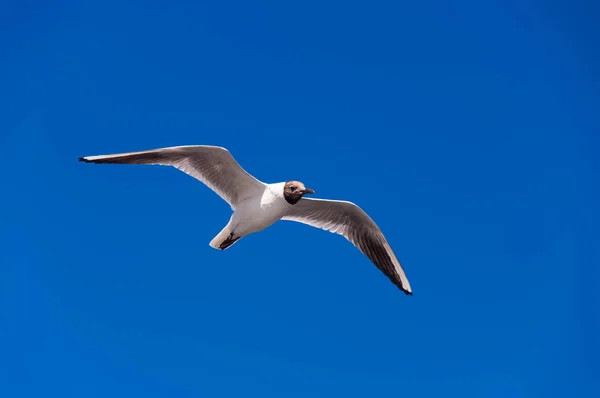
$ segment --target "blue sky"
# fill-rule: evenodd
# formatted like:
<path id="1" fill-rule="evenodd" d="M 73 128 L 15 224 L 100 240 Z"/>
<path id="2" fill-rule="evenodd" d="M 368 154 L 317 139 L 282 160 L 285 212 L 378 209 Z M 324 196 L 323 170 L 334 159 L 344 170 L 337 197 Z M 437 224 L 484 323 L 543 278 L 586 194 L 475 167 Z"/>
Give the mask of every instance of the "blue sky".
<path id="1" fill-rule="evenodd" d="M 597 45 L 599 7 L 591 2 L 477 1 L 362 2 L 161 2 L 73 1 L 41 2 L 8 0 L 0 4 L 0 136 L 2 180 L 0 239 L 0 395 L 8 397 L 163 397 L 323 397 L 408 396 L 515 397 L 592 396 L 599 388 L 598 314 L 596 233 L 600 87 Z M 325 198 L 350 200 L 360 205 L 379 224 L 404 265 L 415 293 L 406 297 L 344 238 L 296 223 L 282 222 L 219 253 L 207 245 L 230 218 L 229 206 L 205 186 L 169 167 L 78 164 L 79 156 L 192 144 L 226 146 L 247 170 L 268 183 L 299 178 Z"/>

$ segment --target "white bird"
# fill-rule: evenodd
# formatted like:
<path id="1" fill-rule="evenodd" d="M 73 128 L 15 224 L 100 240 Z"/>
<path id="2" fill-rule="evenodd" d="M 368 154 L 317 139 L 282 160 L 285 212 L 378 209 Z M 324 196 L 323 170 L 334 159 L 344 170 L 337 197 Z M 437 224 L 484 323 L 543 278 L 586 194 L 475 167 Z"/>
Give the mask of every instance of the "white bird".
<path id="1" fill-rule="evenodd" d="M 144 151 L 83 157 L 79 161 L 95 163 L 134 164 L 148 164 L 172 166 L 201 181 L 216 193 L 231 206 L 233 212 L 227 225 L 208 244 L 215 249 L 225 250 L 243 237 L 265 229 L 279 220 L 290 220 L 306 224 L 342 235 L 353 244 L 365 255 L 399 288 L 408 295 L 412 295 L 412 290 L 401 264 L 378 226 L 360 207 L 348 201 L 303 198 L 307 194 L 314 194 L 313 190 L 305 187 L 303 183 L 294 180 L 269 184 L 261 182 L 247 172 L 240 166 L 227 149 L 220 146 L 177 146 Z"/>

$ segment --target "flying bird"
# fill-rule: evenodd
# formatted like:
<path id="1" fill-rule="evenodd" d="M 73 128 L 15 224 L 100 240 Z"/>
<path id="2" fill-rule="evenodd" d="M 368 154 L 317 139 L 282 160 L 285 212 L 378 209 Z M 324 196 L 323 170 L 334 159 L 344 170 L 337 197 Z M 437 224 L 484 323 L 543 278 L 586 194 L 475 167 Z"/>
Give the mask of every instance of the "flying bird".
<path id="1" fill-rule="evenodd" d="M 243 169 L 227 149 L 218 146 L 197 145 L 170 147 L 134 152 L 82 157 L 78 161 L 102 164 L 143 164 L 172 166 L 204 183 L 230 205 L 233 212 L 227 225 L 210 241 L 209 246 L 219 250 L 225 250 L 245 236 L 261 231 L 280 220 L 291 220 L 342 235 L 365 255 L 400 289 L 407 295 L 412 295 L 411 286 L 400 262 L 378 226 L 358 205 L 348 201 L 308 198 L 303 196 L 316 193 L 313 189 L 306 188 L 302 182 L 294 180 L 275 183 L 265 183 L 258 180 Z"/>

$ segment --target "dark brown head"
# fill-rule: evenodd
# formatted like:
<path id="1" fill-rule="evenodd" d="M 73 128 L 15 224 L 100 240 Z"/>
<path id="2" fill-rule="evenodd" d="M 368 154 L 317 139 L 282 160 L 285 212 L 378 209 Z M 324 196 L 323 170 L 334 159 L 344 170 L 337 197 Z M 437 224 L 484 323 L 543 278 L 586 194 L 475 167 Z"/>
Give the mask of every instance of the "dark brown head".
<path id="1" fill-rule="evenodd" d="M 314 190 L 306 188 L 302 182 L 296 181 L 287 181 L 284 186 L 283 195 L 286 201 L 291 204 L 295 204 L 306 194 L 315 194 Z"/>

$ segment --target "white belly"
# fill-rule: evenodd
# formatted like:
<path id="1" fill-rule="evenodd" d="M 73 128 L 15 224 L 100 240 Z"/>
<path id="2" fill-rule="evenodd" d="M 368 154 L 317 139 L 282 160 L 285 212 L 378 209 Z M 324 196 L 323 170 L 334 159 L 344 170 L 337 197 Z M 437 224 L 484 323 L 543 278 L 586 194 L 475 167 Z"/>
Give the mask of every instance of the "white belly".
<path id="1" fill-rule="evenodd" d="M 238 204 L 234 213 L 231 219 L 231 227 L 235 234 L 239 236 L 243 236 L 263 230 L 281 219 L 285 212 L 288 204 L 281 198 L 274 197 L 268 190 L 260 197 L 250 198 Z"/>

